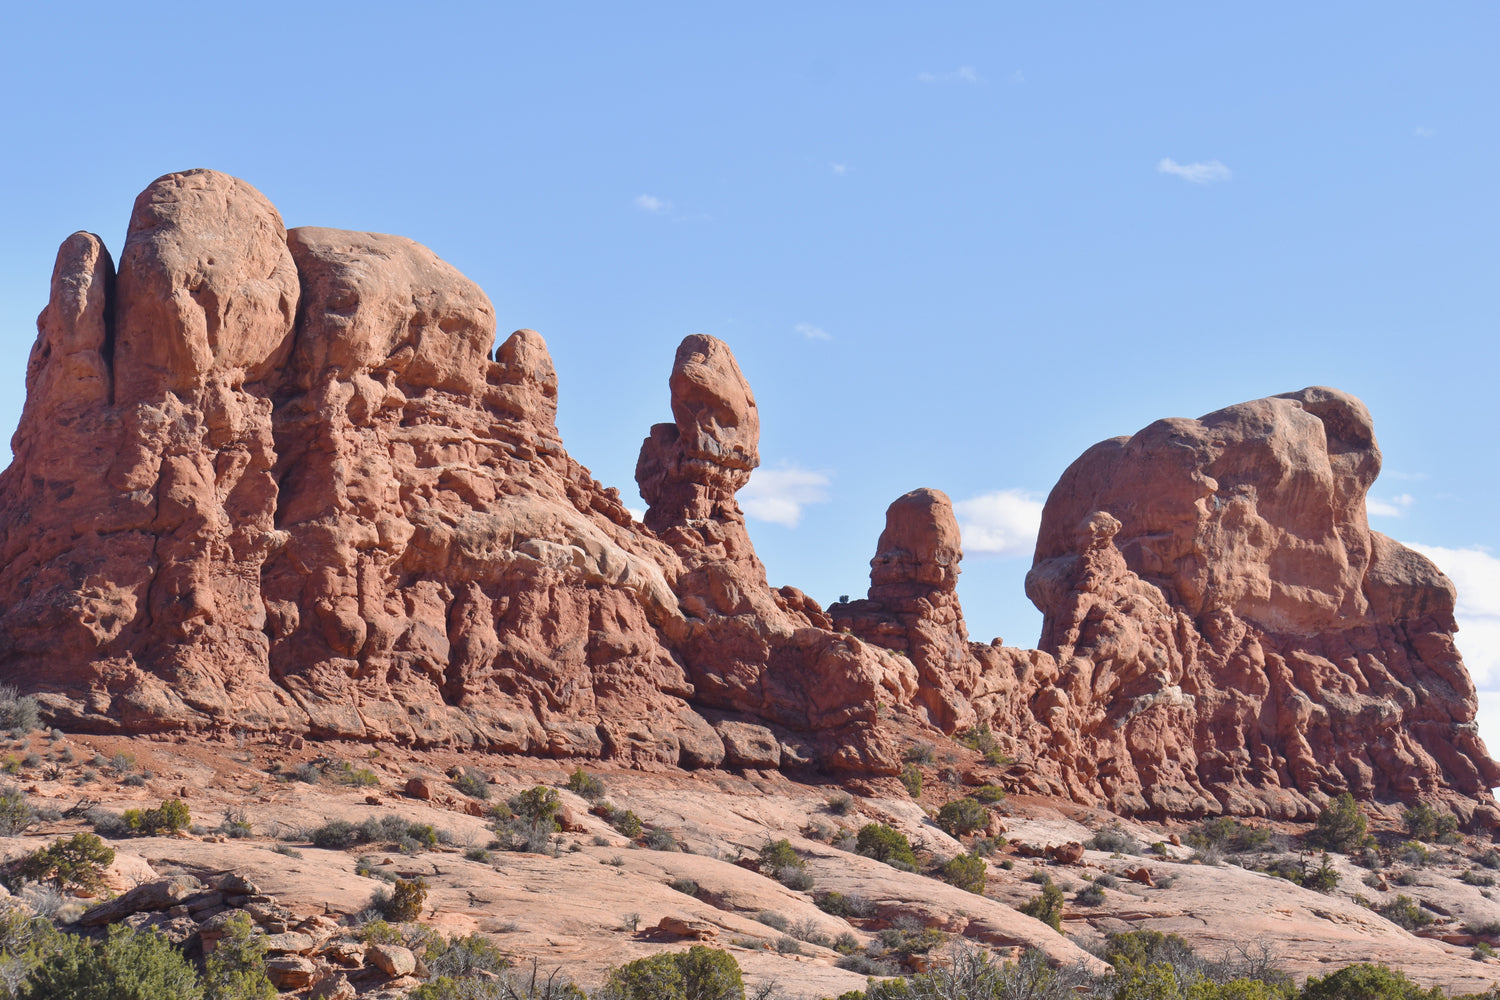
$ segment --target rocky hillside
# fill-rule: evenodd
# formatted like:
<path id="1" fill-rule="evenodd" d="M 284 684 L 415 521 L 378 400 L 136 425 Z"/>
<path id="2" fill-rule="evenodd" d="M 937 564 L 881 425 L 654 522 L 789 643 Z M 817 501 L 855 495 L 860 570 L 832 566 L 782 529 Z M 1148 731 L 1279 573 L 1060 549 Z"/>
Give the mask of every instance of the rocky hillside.
<path id="1" fill-rule="evenodd" d="M 1425 558 L 1368 529 L 1363 502 L 1381 461 L 1364 405 L 1337 390 L 1308 388 L 1098 444 L 1068 468 L 1049 499 L 1027 592 L 1046 617 L 1039 650 L 970 644 L 955 590 L 962 545 L 947 497 L 929 488 L 897 499 L 875 550 L 868 598 L 827 609 L 794 587 L 770 588 L 735 499 L 759 461 L 757 404 L 727 345 L 709 336 L 688 336 L 669 367 L 671 421 L 650 427 L 637 466 L 644 524 L 565 453 L 556 429 L 557 377 L 542 337 L 522 329 L 495 346 L 495 310 L 481 290 L 425 248 L 401 237 L 285 226 L 269 201 L 244 181 L 200 169 L 159 178 L 136 199 L 118 270 L 99 237 L 79 232 L 63 242 L 27 372 L 27 401 L 0 491 L 0 678 L 38 696 L 51 723 L 73 733 L 279 734 L 608 762 L 643 769 L 765 769 L 870 780 L 902 771 L 895 719 L 945 734 L 986 732 L 1014 787 L 1132 816 L 1312 818 L 1332 794 L 1347 790 L 1363 800 L 1440 802 L 1471 829 L 1500 824 L 1489 790 L 1500 774 L 1475 733 L 1475 691 L 1452 641 L 1454 588 Z"/>

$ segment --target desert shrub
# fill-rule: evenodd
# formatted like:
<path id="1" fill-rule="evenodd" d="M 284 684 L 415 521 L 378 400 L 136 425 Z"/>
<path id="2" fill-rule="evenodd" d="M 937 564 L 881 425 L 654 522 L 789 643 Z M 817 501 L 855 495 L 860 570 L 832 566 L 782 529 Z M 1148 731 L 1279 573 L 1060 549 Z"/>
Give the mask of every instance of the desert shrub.
<path id="1" fill-rule="evenodd" d="M 1470 870 L 1467 870 L 1460 876 L 1460 880 L 1466 884 L 1473 886 L 1486 887 L 1494 886 L 1496 882 L 1495 876 Z"/>
<path id="2" fill-rule="evenodd" d="M 206 957 L 204 972 L 205 1000 L 274 1000 L 279 995 L 268 979 L 264 967 L 266 948 L 264 937 L 258 934 L 249 915 L 238 911 L 227 920 L 213 952 Z"/>
<path id="3" fill-rule="evenodd" d="M 1399 860 L 1407 864 L 1417 867 L 1425 867 L 1433 862 L 1438 855 L 1418 841 L 1412 840 L 1403 843 L 1395 849 L 1394 856 Z"/>
<path id="4" fill-rule="evenodd" d="M 394 884 L 389 896 L 378 902 L 372 900 L 372 907 L 381 913 L 386 920 L 398 923 L 417 920 L 424 906 L 428 890 L 428 885 L 424 878 L 398 879 Z M 385 895 L 381 890 L 377 890 L 376 897 Z"/>
<path id="5" fill-rule="evenodd" d="M 1236 854 L 1267 850 L 1271 845 L 1271 831 L 1245 824 L 1231 817 L 1221 816 L 1197 824 L 1188 834 L 1186 838 L 1188 845 L 1200 850 L 1216 850 L 1231 854 Z"/>
<path id="6" fill-rule="evenodd" d="M 1404 810 L 1402 814 L 1403 826 L 1410 837 L 1417 840 L 1449 844 L 1458 842 L 1462 839 L 1458 831 L 1458 819 L 1450 813 L 1440 812 L 1426 803 L 1418 803 Z"/>
<path id="7" fill-rule="evenodd" d="M 322 778 L 322 772 L 318 765 L 312 762 L 302 762 L 295 766 L 291 776 L 298 781 L 309 784 L 318 784 Z"/>
<path id="8" fill-rule="evenodd" d="M 1500 851 L 1491 848 L 1476 857 L 1476 862 L 1485 868 L 1495 870 L 1500 869 Z"/>
<path id="9" fill-rule="evenodd" d="M 0 996 L 7 1000 L 13 1000 L 32 971 L 49 954 L 57 950 L 60 934 L 50 919 L 29 914 L 19 907 L 0 908 Z"/>
<path id="10" fill-rule="evenodd" d="M 232 808 L 225 808 L 222 821 L 218 829 L 219 833 L 232 839 L 242 839 L 251 837 L 253 833 L 253 828 L 246 811 L 242 808 Z"/>
<path id="11" fill-rule="evenodd" d="M 464 852 L 464 856 L 466 860 L 482 863 L 488 863 L 493 860 L 493 856 L 490 850 L 481 846 L 475 845 L 467 848 Z"/>
<path id="12" fill-rule="evenodd" d="M 553 838 L 556 834 L 556 825 L 554 820 L 532 821 L 517 816 L 509 820 L 497 825 L 495 829 L 499 844 L 504 849 L 517 852 L 537 854 L 556 854 L 555 846 Z"/>
<path id="13" fill-rule="evenodd" d="M 1383 966 L 1362 963 L 1348 966 L 1324 977 L 1309 977 L 1300 996 L 1302 1000 L 1427 1000 L 1443 1000 L 1443 992 L 1435 987 L 1430 990 L 1424 990 L 1406 977 L 1403 972 Z"/>
<path id="14" fill-rule="evenodd" d="M 763 870 L 775 871 L 780 868 L 791 866 L 798 867 L 805 867 L 806 863 L 798 854 L 786 838 L 774 841 L 769 841 L 761 847 L 758 853 L 759 864 Z"/>
<path id="15" fill-rule="evenodd" d="M 602 798 L 606 792 L 604 783 L 598 778 L 588 774 L 579 766 L 572 772 L 565 786 L 568 790 L 590 801 L 596 801 Z"/>
<path id="16" fill-rule="evenodd" d="M 477 800 L 484 801 L 489 798 L 490 792 L 486 776 L 476 771 L 465 769 L 453 779 L 453 787 L 461 793 Z"/>
<path id="17" fill-rule="evenodd" d="M 1061 932 L 1061 921 L 1063 910 L 1064 894 L 1057 886 L 1050 883 L 1043 886 L 1040 894 L 1018 908 L 1021 913 L 1035 918 L 1047 924 L 1057 931 Z"/>
<path id="18" fill-rule="evenodd" d="M 108 767 L 118 778 L 130 773 L 136 769 L 136 760 L 130 753 L 123 751 L 117 751 L 109 760 Z"/>
<path id="19" fill-rule="evenodd" d="M 1102 905 L 1106 898 L 1105 890 L 1097 882 L 1084 887 L 1075 894 L 1074 902 L 1079 906 L 1092 907 Z"/>
<path id="20" fill-rule="evenodd" d="M 865 954 L 855 952 L 841 956 L 834 965 L 838 968 L 869 977 L 883 977 L 896 975 L 898 970 L 894 965 L 873 958 Z M 846 994 L 839 1000 L 844 1000 Z"/>
<path id="21" fill-rule="evenodd" d="M 989 821 L 989 812 L 985 807 L 972 798 L 965 797 L 948 802 L 941 807 L 936 818 L 937 825 L 946 832 L 954 836 L 966 835 L 984 827 Z"/>
<path id="22" fill-rule="evenodd" d="M 984 859 L 973 853 L 958 855 L 945 863 L 940 870 L 941 878 L 953 885 L 968 892 L 983 895 L 987 880 L 987 866 Z"/>
<path id="23" fill-rule="evenodd" d="M 745 993 L 741 972 L 733 956 L 722 950 L 696 945 L 685 952 L 664 953 L 633 961 L 611 971 L 606 981 L 603 996 L 613 1000 L 744 1000 Z"/>
<path id="24" fill-rule="evenodd" d="M 860 894 L 844 894 L 837 892 L 830 892 L 825 894 L 816 901 L 816 905 L 824 912 L 837 917 L 862 919 L 874 916 L 875 906 L 871 900 Z"/>
<path id="25" fill-rule="evenodd" d="M 797 940 L 817 946 L 826 947 L 831 946 L 833 940 L 822 931 L 818 922 L 811 917 L 794 923 L 790 928 L 789 933 Z"/>
<path id="26" fill-rule="evenodd" d="M 998 747 L 992 731 L 988 723 L 982 722 L 975 726 L 956 735 L 957 741 L 982 754 L 986 762 L 994 766 L 1003 766 L 1013 763 L 1012 759 L 1001 752 Z"/>
<path id="27" fill-rule="evenodd" d="M 782 915 L 769 911 L 760 911 L 755 918 L 758 922 L 784 933 L 788 931 L 791 923 Z"/>
<path id="28" fill-rule="evenodd" d="M 870 823 L 860 828 L 857 836 L 856 853 L 896 866 L 914 870 L 917 865 L 916 856 L 906 836 L 893 828 L 881 823 Z"/>
<path id="29" fill-rule="evenodd" d="M 1007 794 L 1004 789 L 996 785 L 987 783 L 974 788 L 970 793 L 970 797 L 983 804 L 992 804 L 1003 800 Z"/>
<path id="30" fill-rule="evenodd" d="M 674 835 L 668 830 L 661 828 L 652 828 L 642 836 L 642 844 L 649 849 L 658 851 L 669 852 L 678 851 L 678 844 Z"/>
<path id="31" fill-rule="evenodd" d="M 16 836 L 32 825 L 36 818 L 36 813 L 24 793 L 17 786 L 7 785 L 0 788 L 0 836 Z"/>
<path id="32" fill-rule="evenodd" d="M 1421 908 L 1419 904 L 1408 896 L 1398 894 L 1395 899 L 1375 907 L 1375 911 L 1392 922 L 1408 930 L 1414 930 L 1429 924 L 1433 921 Z"/>
<path id="33" fill-rule="evenodd" d="M 309 838 L 313 845 L 320 848 L 339 850 L 346 849 L 368 841 L 362 828 L 346 820 L 332 820 L 311 831 Z"/>
<path id="34" fill-rule="evenodd" d="M 1085 844 L 1087 848 L 1114 853 L 1131 854 L 1142 854 L 1142 847 L 1138 840 L 1128 833 L 1116 822 L 1097 830 Z"/>
<path id="35" fill-rule="evenodd" d="M 627 809 L 610 814 L 609 821 L 614 828 L 624 836 L 633 839 L 641 835 L 643 828 L 643 824 L 639 817 L 631 810 Z"/>
<path id="36" fill-rule="evenodd" d="M 103 872 L 115 860 L 115 850 L 105 845 L 98 835 L 90 833 L 78 833 L 67 839 L 61 839 L 26 856 L 16 868 L 17 882 L 34 882 L 50 884 L 59 890 L 81 889 L 95 894 L 104 888 Z"/>
<path id="37" fill-rule="evenodd" d="M 849 815 L 854 809 L 854 800 L 848 793 L 838 792 L 826 799 L 825 808 L 828 813 L 839 816 Z"/>
<path id="38" fill-rule="evenodd" d="M 1347 853 L 1364 845 L 1367 838 L 1367 820 L 1350 793 L 1343 792 L 1329 801 L 1318 817 L 1314 830 L 1304 836 L 1304 840 L 1311 845 L 1332 851 Z"/>
<path id="39" fill-rule="evenodd" d="M 133 830 L 145 836 L 152 836 L 175 833 L 188 828 L 191 824 L 191 816 L 188 807 L 179 799 L 164 800 L 159 807 L 142 811 L 126 810 L 124 817 Z"/>
<path id="40" fill-rule="evenodd" d="M 18 736 L 31 732 L 39 727 L 39 703 L 34 696 L 20 696 L 17 688 L 11 685 L 0 685 L 0 729 L 7 730 Z"/>
<path id="41" fill-rule="evenodd" d="M 379 784 L 379 777 L 374 771 L 368 768 L 357 768 L 347 762 L 342 762 L 337 768 L 333 768 L 329 776 L 336 784 L 354 787 L 371 787 Z"/>
<path id="42" fill-rule="evenodd" d="M 1187 941 L 1179 935 L 1146 930 L 1109 933 L 1105 941 L 1104 960 L 1119 972 L 1146 968 L 1152 965 L 1165 964 L 1176 966 L 1188 965 L 1194 958 L 1193 950 Z"/>
<path id="43" fill-rule="evenodd" d="M 932 764 L 935 760 L 935 747 L 931 742 L 919 741 L 907 748 L 903 755 L 903 761 L 915 764 Z"/>
<path id="44" fill-rule="evenodd" d="M 913 765 L 907 765 L 903 770 L 900 776 L 900 780 L 910 796 L 915 799 L 921 796 L 923 785 L 923 777 L 921 771 Z"/>
<path id="45" fill-rule="evenodd" d="M 1408 870 L 1404 870 L 1397 873 L 1391 877 L 1390 881 L 1398 886 L 1409 887 L 1418 884 L 1418 880 L 1414 872 Z"/>
<path id="46" fill-rule="evenodd" d="M 555 822 L 555 817 L 561 806 L 560 800 L 555 790 L 539 785 L 517 794 L 509 799 L 507 803 L 515 816 L 534 822 Z"/>
<path id="47" fill-rule="evenodd" d="M 509 968 L 511 964 L 502 951 L 486 938 L 477 933 L 451 939 L 441 953 L 426 961 L 432 977 L 468 978 L 485 973 L 497 973 Z"/>
<path id="48" fill-rule="evenodd" d="M 776 870 L 774 876 L 778 882 L 790 889 L 804 892 L 811 891 L 814 885 L 813 876 L 803 866 L 786 866 Z"/>
<path id="49" fill-rule="evenodd" d="M 669 883 L 669 887 L 677 891 L 692 897 L 697 897 L 700 890 L 698 883 L 692 879 L 684 878 L 680 878 L 674 880 Z"/>
<path id="50" fill-rule="evenodd" d="M 72 935 L 58 935 L 52 952 L 36 968 L 20 992 L 21 1000 L 163 1000 L 203 1000 L 204 990 L 195 971 L 177 948 L 157 932 L 139 932 L 119 924 L 112 926 L 103 942 L 95 942 Z"/>
<path id="51" fill-rule="evenodd" d="M 1317 867 L 1310 870 L 1306 870 L 1301 884 L 1305 887 L 1323 893 L 1329 893 L 1336 889 L 1342 877 L 1332 866 L 1331 856 L 1325 850 L 1321 856 L 1320 863 Z"/>

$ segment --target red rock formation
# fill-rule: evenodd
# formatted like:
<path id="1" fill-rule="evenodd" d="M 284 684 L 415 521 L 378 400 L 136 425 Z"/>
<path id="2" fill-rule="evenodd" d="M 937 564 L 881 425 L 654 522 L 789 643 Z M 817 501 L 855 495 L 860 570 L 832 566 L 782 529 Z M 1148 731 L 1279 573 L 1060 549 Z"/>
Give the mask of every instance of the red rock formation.
<path id="1" fill-rule="evenodd" d="M 27 372 L 28 398 L 0 491 L 0 676 L 40 696 L 56 723 L 92 730 L 251 728 L 686 766 L 804 766 L 893 774 L 898 764 L 877 720 L 881 704 L 913 711 L 947 733 L 986 721 L 1030 788 L 1132 813 L 1308 816 L 1328 794 L 1447 800 L 1468 822 L 1500 823 L 1488 789 L 1500 776 L 1474 730 L 1475 692 L 1453 645 L 1453 588 L 1425 558 L 1368 529 L 1363 498 L 1380 465 L 1368 414 L 1353 397 L 1322 388 L 1231 407 L 1198 420 L 1168 420 L 1093 448 L 1070 467 L 1049 499 L 1027 592 L 1046 617 L 1039 651 L 969 644 L 955 588 L 962 546 L 947 497 L 919 489 L 892 503 L 872 567 L 869 598 L 824 611 L 801 590 L 769 587 L 735 498 L 759 462 L 755 399 L 726 344 L 702 335 L 683 341 L 669 377 L 673 422 L 656 425 L 642 446 L 636 478 L 649 507 L 644 526 L 564 451 L 556 429 L 557 377 L 541 336 L 518 330 L 494 351 L 494 308 L 476 286 L 425 248 L 399 237 L 284 226 L 274 207 L 245 182 L 206 170 L 161 177 L 136 200 L 118 274 L 98 237 L 78 232 L 63 242 Z"/>
<path id="2" fill-rule="evenodd" d="M 1033 717 L 1055 734 L 1066 730 L 1075 748 L 1053 779 L 1075 797 L 1106 802 L 1121 812 L 1190 815 L 1217 812 L 1306 818 L 1330 795 L 1346 789 L 1363 798 L 1446 800 L 1465 819 L 1500 820 L 1488 793 L 1500 774 L 1476 734 L 1474 689 L 1453 642 L 1454 587 L 1427 559 L 1368 528 L 1364 498 L 1381 465 L 1370 418 L 1361 402 L 1336 390 L 1315 388 L 1222 409 L 1197 420 L 1161 420 L 1132 437 L 1103 441 L 1070 466 L 1048 499 L 1027 591 L 1045 616 L 1042 648 L 1060 664 L 1059 680 L 1032 696 Z"/>
<path id="3" fill-rule="evenodd" d="M 920 682 L 910 696 L 934 726 L 949 733 L 975 722 L 971 700 L 981 662 L 971 650 L 956 590 L 962 555 L 960 531 L 948 496 L 934 489 L 917 489 L 891 503 L 871 566 L 871 583 L 868 599 L 834 605 L 828 610 L 835 623 L 874 644 L 906 654 L 915 667 Z"/>

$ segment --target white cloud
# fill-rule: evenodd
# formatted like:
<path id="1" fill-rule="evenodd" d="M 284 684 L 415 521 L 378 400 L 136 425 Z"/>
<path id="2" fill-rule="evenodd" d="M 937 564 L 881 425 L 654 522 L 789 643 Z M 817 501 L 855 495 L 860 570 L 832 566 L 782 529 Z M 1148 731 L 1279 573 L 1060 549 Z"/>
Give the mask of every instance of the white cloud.
<path id="1" fill-rule="evenodd" d="M 955 71 L 940 73 L 922 72 L 917 75 L 917 80 L 925 84 L 951 84 L 955 83 L 970 84 L 980 84 L 981 79 L 974 68 L 970 66 L 960 66 Z"/>
<path id="2" fill-rule="evenodd" d="M 625 508 L 635 522 L 643 522 L 646 512 L 646 510 L 627 506 Z"/>
<path id="3" fill-rule="evenodd" d="M 1043 508 L 1043 501 L 1033 493 L 1017 489 L 1004 489 L 954 503 L 954 509 L 961 528 L 964 551 L 969 554 L 986 553 L 1004 556 L 1030 556 L 1034 551 Z"/>
<path id="4" fill-rule="evenodd" d="M 819 327 L 808 323 L 797 323 L 794 329 L 809 339 L 828 341 L 833 339 L 831 334 Z"/>
<path id="5" fill-rule="evenodd" d="M 1193 183 L 1203 184 L 1230 179 L 1233 173 L 1219 160 L 1181 164 L 1169 158 L 1162 158 L 1157 165 L 1158 172 L 1180 177 Z"/>
<path id="6" fill-rule="evenodd" d="M 1409 494 L 1400 494 L 1388 500 L 1367 497 L 1366 508 L 1369 516 L 1386 517 L 1402 517 L 1406 511 L 1416 500 Z"/>
<path id="7" fill-rule="evenodd" d="M 656 214 L 662 213 L 670 210 L 670 203 L 664 200 L 648 194 L 641 194 L 636 197 L 634 202 L 637 207 L 646 212 Z"/>
<path id="8" fill-rule="evenodd" d="M 1452 580 L 1457 589 L 1456 617 L 1460 630 L 1456 641 L 1471 675 L 1478 687 L 1500 683 L 1500 560 L 1485 549 L 1476 547 L 1459 549 L 1404 543 L 1431 559 Z M 1500 751 L 1500 742 L 1490 747 Z"/>
<path id="9" fill-rule="evenodd" d="M 1420 137 L 1429 138 L 1437 134 L 1435 129 L 1426 127 L 1417 127 L 1414 131 L 1414 135 Z"/>
<path id="10" fill-rule="evenodd" d="M 838 176 L 842 176 L 846 174 L 848 170 L 847 165 L 842 163 L 830 163 L 830 168 L 833 174 Z"/>
<path id="11" fill-rule="evenodd" d="M 825 472 L 804 469 L 793 466 L 784 466 L 776 469 L 760 468 L 753 473 L 750 482 L 738 493 L 738 500 L 747 517 L 795 528 L 800 522 L 803 507 L 810 504 L 828 502 L 831 476 Z"/>
<path id="12" fill-rule="evenodd" d="M 1011 73 L 1010 82 L 1015 85 L 1023 85 L 1026 83 L 1026 79 L 1022 70 L 1018 69 Z"/>

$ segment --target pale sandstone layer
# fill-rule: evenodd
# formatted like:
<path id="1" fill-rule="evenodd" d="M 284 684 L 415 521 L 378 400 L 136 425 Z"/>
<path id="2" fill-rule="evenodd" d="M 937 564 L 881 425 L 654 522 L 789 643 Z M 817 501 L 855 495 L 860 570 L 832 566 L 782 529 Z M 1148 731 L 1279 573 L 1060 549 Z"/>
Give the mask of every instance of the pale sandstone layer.
<path id="1" fill-rule="evenodd" d="M 522 329 L 495 347 L 495 309 L 481 290 L 423 246 L 396 236 L 285 226 L 273 205 L 243 181 L 202 169 L 160 178 L 136 200 L 118 274 L 100 239 L 82 232 L 63 242 L 27 372 L 28 400 L 0 486 L 0 675 L 41 696 L 53 721 L 70 729 L 133 732 L 229 727 L 678 767 L 808 767 L 887 775 L 899 769 L 899 746 L 881 724 L 881 705 L 948 733 L 986 722 L 1015 759 L 1015 784 L 1132 814 L 1309 816 L 1329 794 L 1449 801 L 1467 822 L 1500 820 L 1487 790 L 1500 776 L 1474 731 L 1475 692 L 1453 644 L 1453 587 L 1425 558 L 1368 529 L 1363 499 L 1380 465 L 1368 414 L 1354 398 L 1322 388 L 1232 407 L 1196 421 L 1170 420 L 1093 448 L 1070 467 L 1049 500 L 1027 592 L 1047 616 L 1039 651 L 969 643 L 956 590 L 962 540 L 946 495 L 919 489 L 893 503 L 872 564 L 870 597 L 825 611 L 795 587 L 770 588 L 735 497 L 758 464 L 759 415 L 752 391 L 725 343 L 697 334 L 682 341 L 668 377 L 673 421 L 650 428 L 635 474 L 649 509 L 642 524 L 563 449 L 556 427 L 557 376 L 541 335 Z"/>

